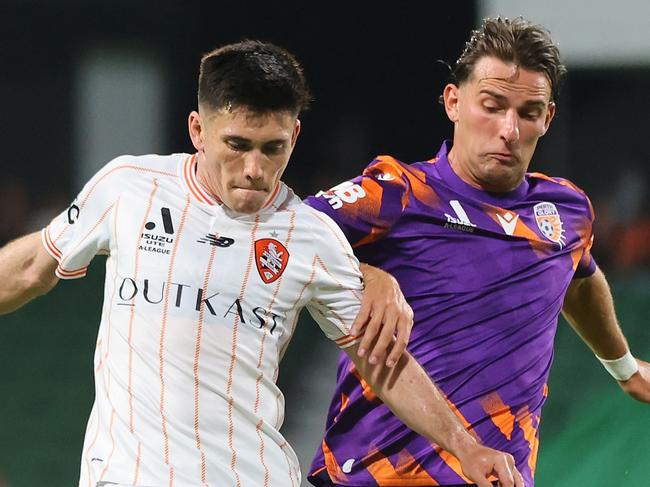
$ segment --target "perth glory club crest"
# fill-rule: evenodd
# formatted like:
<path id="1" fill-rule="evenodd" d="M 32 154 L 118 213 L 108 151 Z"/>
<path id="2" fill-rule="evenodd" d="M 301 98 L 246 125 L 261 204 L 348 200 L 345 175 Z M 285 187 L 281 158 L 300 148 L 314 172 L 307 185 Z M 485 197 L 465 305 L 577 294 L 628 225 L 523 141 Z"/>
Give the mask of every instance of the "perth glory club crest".
<path id="1" fill-rule="evenodd" d="M 289 253 L 282 243 L 274 239 L 261 239 L 255 241 L 255 261 L 260 276 L 264 282 L 268 284 L 273 282 L 279 278 L 285 270 L 289 257 Z"/>
<path id="2" fill-rule="evenodd" d="M 553 242 L 559 244 L 561 249 L 566 243 L 564 233 L 565 231 L 558 211 L 555 205 L 549 202 L 544 202 L 534 205 L 534 214 L 538 227 L 544 236 Z"/>

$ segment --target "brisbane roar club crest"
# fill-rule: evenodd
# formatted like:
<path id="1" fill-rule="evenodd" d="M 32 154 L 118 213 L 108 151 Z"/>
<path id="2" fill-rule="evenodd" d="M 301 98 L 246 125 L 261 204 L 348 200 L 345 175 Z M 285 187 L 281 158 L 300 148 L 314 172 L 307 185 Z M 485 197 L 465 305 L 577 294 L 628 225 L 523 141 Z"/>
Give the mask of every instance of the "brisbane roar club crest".
<path id="1" fill-rule="evenodd" d="M 565 231 L 558 211 L 555 205 L 549 202 L 543 202 L 535 205 L 534 208 L 534 214 L 538 227 L 544 236 L 553 242 L 559 244 L 561 249 L 566 243 L 564 233 Z"/>
<path id="2" fill-rule="evenodd" d="M 255 241 L 255 261 L 260 276 L 264 282 L 268 284 L 273 282 L 279 278 L 286 268 L 289 257 L 289 252 L 280 242 L 274 239 L 261 239 Z"/>

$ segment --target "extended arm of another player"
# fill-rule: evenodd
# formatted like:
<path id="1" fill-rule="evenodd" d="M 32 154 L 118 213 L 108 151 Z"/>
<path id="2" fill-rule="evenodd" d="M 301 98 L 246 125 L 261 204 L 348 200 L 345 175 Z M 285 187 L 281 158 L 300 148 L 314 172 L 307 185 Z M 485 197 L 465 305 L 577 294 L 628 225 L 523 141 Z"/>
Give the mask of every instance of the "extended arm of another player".
<path id="1" fill-rule="evenodd" d="M 54 273 L 58 262 L 47 253 L 41 241 L 40 232 L 35 232 L 15 240 L 0 248 L 0 314 L 5 314 L 14 311 L 36 297 L 45 294 L 53 288 L 59 280 Z"/>
<path id="2" fill-rule="evenodd" d="M 376 364 L 388 353 L 385 362 L 388 367 L 392 367 L 404 352 L 407 346 L 413 324 L 413 312 L 403 295 L 396 279 L 388 273 L 378 268 L 361 262 L 360 267 L 364 282 L 364 290 L 360 310 L 352 326 L 350 334 L 356 336 L 364 325 L 367 325 L 358 348 L 358 356 L 365 356 L 373 343 L 372 349 L 368 355 L 370 364 Z"/>
<path id="3" fill-rule="evenodd" d="M 436 387 L 423 369 L 408 352 L 404 353 L 393 368 L 387 368 L 379 364 L 374 365 L 356 355 L 358 345 L 344 349 L 361 374 L 377 395 L 406 425 L 432 442 L 436 443 L 459 459 L 465 475 L 480 487 L 488 487 L 492 485 L 487 479 L 493 474 L 497 476 L 502 487 L 524 487 L 523 479 L 517 470 L 512 456 L 480 445 L 468 432 L 451 409 L 443 395 Z"/>
<path id="4" fill-rule="evenodd" d="M 600 359 L 613 360 L 623 356 L 629 349 L 627 341 L 617 321 L 612 296 L 607 280 L 600 269 L 596 269 L 595 273 L 588 277 L 574 280 L 569 287 L 564 301 L 563 312 L 564 316 L 578 334 Z M 639 371 L 627 380 L 618 382 L 622 389 L 636 399 L 645 402 L 650 402 L 650 364 L 638 359 Z"/>

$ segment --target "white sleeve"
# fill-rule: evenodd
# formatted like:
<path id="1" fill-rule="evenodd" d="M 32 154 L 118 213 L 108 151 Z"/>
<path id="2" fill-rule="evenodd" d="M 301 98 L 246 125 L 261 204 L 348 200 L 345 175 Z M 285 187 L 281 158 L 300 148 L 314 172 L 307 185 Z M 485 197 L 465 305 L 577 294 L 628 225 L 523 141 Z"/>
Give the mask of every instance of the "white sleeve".
<path id="1" fill-rule="evenodd" d="M 94 256 L 101 253 L 108 254 L 110 249 L 112 211 L 119 196 L 119 184 L 120 162 L 119 158 L 112 161 L 97 173 L 84 187 L 69 207 L 53 219 L 47 227 L 42 230 L 42 240 L 46 249 L 59 263 L 55 272 L 58 277 L 64 279 L 73 279 L 85 276 L 88 265 Z"/>
<path id="2" fill-rule="evenodd" d="M 315 255 L 314 260 L 314 278 L 311 285 L 313 298 L 306 306 L 309 312 L 328 338 L 333 341 L 341 348 L 346 348 L 358 342 L 359 336 L 350 336 L 349 331 L 351 326 L 359 311 L 363 287 L 359 263 L 343 233 L 332 219 L 319 211 L 316 216 L 318 225 L 314 232 Z"/>

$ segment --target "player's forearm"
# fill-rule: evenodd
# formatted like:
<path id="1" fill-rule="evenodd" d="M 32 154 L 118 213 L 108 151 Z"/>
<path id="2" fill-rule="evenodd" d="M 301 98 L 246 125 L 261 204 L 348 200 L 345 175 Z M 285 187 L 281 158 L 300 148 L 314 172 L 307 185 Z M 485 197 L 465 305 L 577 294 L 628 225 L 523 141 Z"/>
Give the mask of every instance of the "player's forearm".
<path id="1" fill-rule="evenodd" d="M 593 275 L 586 278 L 574 280 L 567 292 L 563 307 L 563 313 L 566 319 L 585 342 L 598 357 L 605 359 L 616 359 L 624 355 L 628 349 L 628 345 L 616 318 L 612 295 L 606 279 L 602 272 L 598 268 Z"/>
<path id="2" fill-rule="evenodd" d="M 357 357 L 356 352 L 348 349 L 347 351 L 360 373 L 378 396 L 407 426 L 428 439 L 458 457 L 462 457 L 463 453 L 477 445 L 476 440 L 471 436 L 451 409 L 444 396 L 437 388 L 423 369 L 409 353 L 404 353 L 394 368 L 371 365 L 366 361 Z"/>
<path id="3" fill-rule="evenodd" d="M 43 248 L 40 238 L 40 231 L 25 236 L 11 242 L 0 249 L 0 314 L 5 314 L 14 311 L 32 299 L 49 291 L 58 281 L 54 273 L 57 263 Z"/>

